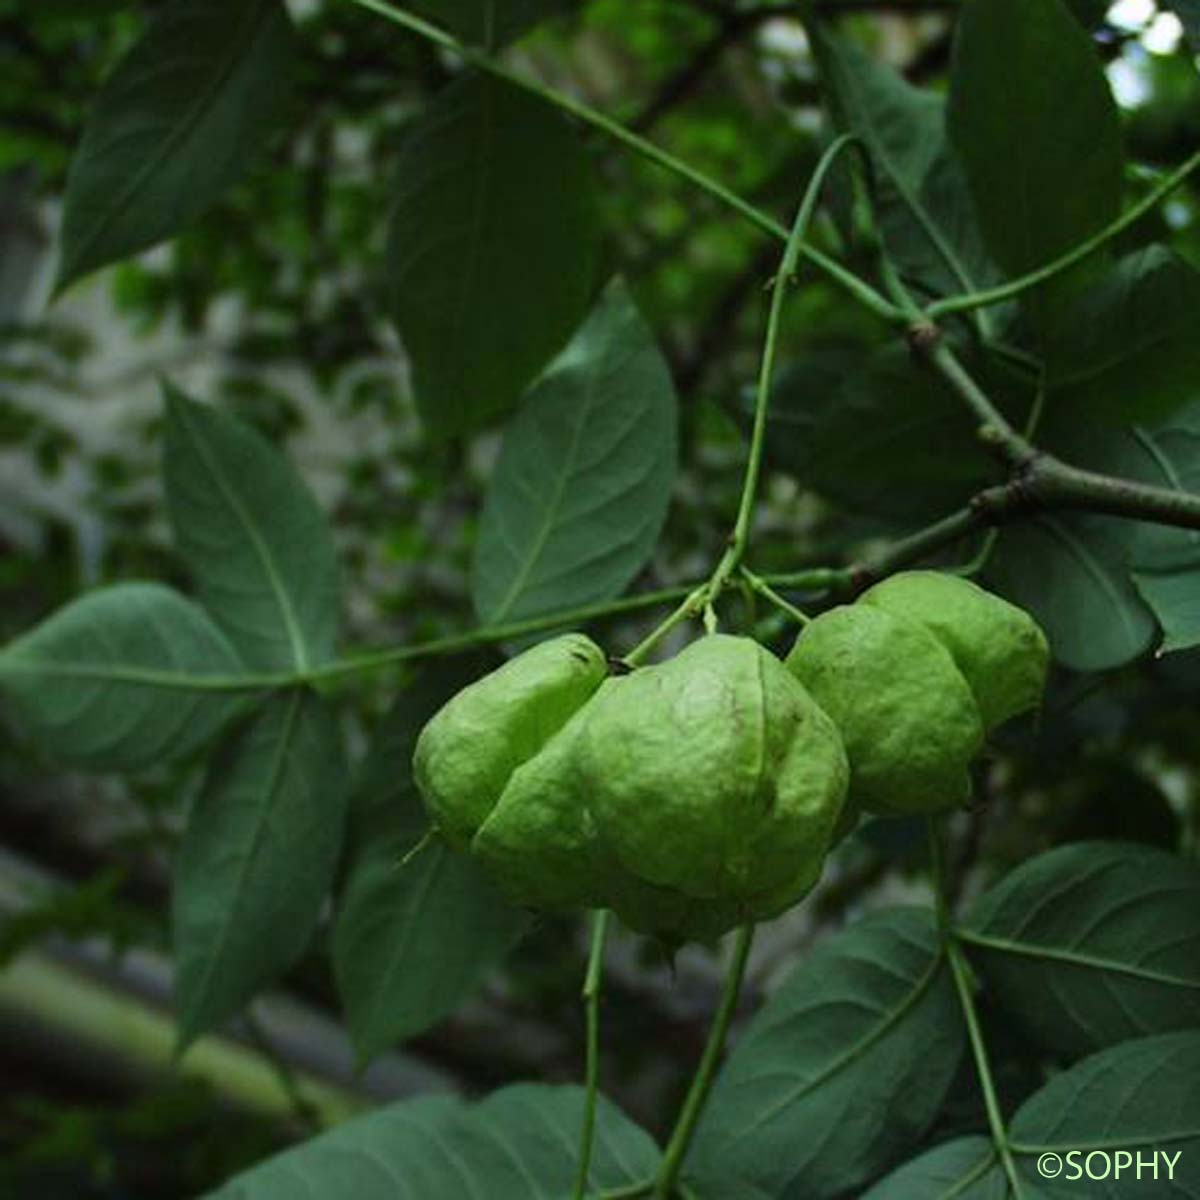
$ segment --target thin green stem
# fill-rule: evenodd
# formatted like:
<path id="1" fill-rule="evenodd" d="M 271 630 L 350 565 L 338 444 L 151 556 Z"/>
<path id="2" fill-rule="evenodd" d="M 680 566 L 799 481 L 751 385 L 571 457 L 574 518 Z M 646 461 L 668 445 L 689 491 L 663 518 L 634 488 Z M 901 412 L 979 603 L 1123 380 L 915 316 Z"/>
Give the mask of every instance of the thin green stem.
<path id="1" fill-rule="evenodd" d="M 995 448 L 998 455 L 1011 467 L 1022 467 L 1035 457 L 1036 450 L 1011 424 L 965 369 L 952 349 L 934 328 L 926 337 L 916 330 L 914 344 L 933 368 L 954 391 L 980 423 L 979 435 L 984 441 Z"/>
<path id="2" fill-rule="evenodd" d="M 981 573 L 989 562 L 999 539 L 999 528 L 993 527 L 987 530 L 978 552 L 966 562 L 949 569 L 951 573 L 967 578 L 971 578 Z"/>
<path id="3" fill-rule="evenodd" d="M 945 942 L 945 949 L 966 1024 L 986 1109 L 992 1140 L 1003 1166 L 1015 1200 L 1021 1200 L 1024 1193 L 1013 1157 L 976 1008 L 970 967 L 952 934 Z"/>
<path id="4" fill-rule="evenodd" d="M 854 588 L 863 588 L 910 564 L 920 561 L 976 531 L 986 522 L 985 516 L 968 506 L 955 511 L 908 536 L 894 541 L 877 555 L 849 568 L 848 573 Z"/>
<path id="5" fill-rule="evenodd" d="M 943 941 L 947 940 L 951 932 L 951 917 L 946 895 L 946 877 L 944 852 L 938 820 L 936 816 L 929 816 L 926 821 L 931 869 L 931 878 L 935 899 L 935 908 L 939 928 Z"/>
<path id="6" fill-rule="evenodd" d="M 10 657 L 0 650 L 0 676 L 36 675 L 40 678 L 110 682 L 196 692 L 250 692 L 276 690 L 328 682 L 344 677 L 378 671 L 407 662 L 457 653 L 565 626 L 572 626 L 665 605 L 693 595 L 698 585 L 689 584 L 598 603 L 495 626 L 485 626 L 470 632 L 341 659 L 302 673 L 211 675 L 118 666 L 54 665 L 32 658 Z"/>
<path id="7" fill-rule="evenodd" d="M 763 579 L 752 572 L 743 564 L 739 569 L 742 576 L 752 591 L 760 595 L 779 610 L 785 613 L 802 626 L 808 624 L 812 618 L 780 595 Z"/>
<path id="8" fill-rule="evenodd" d="M 845 585 L 849 579 L 849 568 L 813 567 L 790 572 L 773 572 L 759 576 L 762 580 L 775 588 L 787 588 L 801 591 L 820 592 L 835 590 Z"/>
<path id="9" fill-rule="evenodd" d="M 836 138 L 822 155 L 807 184 L 773 282 L 770 307 L 756 387 L 755 410 L 749 450 L 738 511 L 728 547 L 713 574 L 709 592 L 705 600 L 706 613 L 711 613 L 712 602 L 740 564 L 746 548 L 760 480 L 765 444 L 771 390 L 773 382 L 784 303 L 798 267 L 802 248 L 818 201 L 828 175 L 840 154 L 857 142 L 856 136 L 847 134 Z"/>
<path id="10" fill-rule="evenodd" d="M 669 633 L 680 624 L 696 615 L 699 611 L 708 588 L 706 583 L 691 590 L 681 604 L 657 626 L 621 660 L 631 666 L 639 665 L 653 648 Z"/>
<path id="11" fill-rule="evenodd" d="M 947 898 L 945 863 L 938 818 L 932 816 L 926 821 L 931 858 L 931 871 L 941 943 L 950 968 L 967 1028 L 986 1109 L 992 1140 L 1010 1183 L 1014 1200 L 1021 1200 L 1023 1193 L 1013 1158 L 976 1007 L 970 968 L 957 941 Z"/>
<path id="12" fill-rule="evenodd" d="M 696 585 L 692 584 L 659 590 L 502 625 L 481 628 L 468 633 L 348 658 L 311 671 L 304 678 L 290 682 L 309 682 L 326 681 L 347 675 L 376 671 L 408 661 L 460 652 L 484 645 L 493 644 L 568 625 L 575 625 L 672 603 L 691 594 Z"/>
<path id="13" fill-rule="evenodd" d="M 654 164 L 705 192 L 764 233 L 785 242 L 789 232 L 775 218 L 759 209 L 720 183 L 609 117 L 566 94 L 510 70 L 490 55 L 466 46 L 434 25 L 383 0 L 351 0 L 419 36 L 458 55 L 465 61 L 551 104 Z M 802 252 L 804 257 L 863 305 L 885 320 L 896 323 L 900 315 L 875 289 L 833 259 L 812 247 L 805 247 Z"/>
<path id="14" fill-rule="evenodd" d="M 923 312 L 929 320 L 1002 302 L 1013 298 L 1047 281 L 1098 251 L 1147 214 L 1200 167 L 1200 151 L 1164 178 L 1153 190 L 1106 227 L 1071 250 L 1039 268 L 1006 283 L 992 288 L 947 298 L 929 305 Z"/>
<path id="15" fill-rule="evenodd" d="M 599 1078 L 599 1005 L 604 951 L 609 914 L 607 909 L 593 911 L 589 956 L 582 993 L 586 1022 L 586 1053 L 584 1114 L 580 1138 L 579 1160 L 573 1200 L 584 1200 L 590 1171 L 594 1139 Z"/>
<path id="16" fill-rule="evenodd" d="M 660 1200 L 669 1200 L 673 1192 L 694 1132 L 708 1099 L 722 1054 L 730 1025 L 738 1000 L 755 929 L 752 923 L 739 928 L 736 936 L 733 959 L 725 980 L 721 1001 L 714 1019 L 701 1060 L 664 1153 L 657 1179 L 654 1195 Z"/>
<path id="17" fill-rule="evenodd" d="M 635 1200 L 642 1197 L 648 1197 L 653 1190 L 655 1181 L 652 1177 L 635 1183 L 618 1188 L 595 1193 L 591 1200 Z"/>

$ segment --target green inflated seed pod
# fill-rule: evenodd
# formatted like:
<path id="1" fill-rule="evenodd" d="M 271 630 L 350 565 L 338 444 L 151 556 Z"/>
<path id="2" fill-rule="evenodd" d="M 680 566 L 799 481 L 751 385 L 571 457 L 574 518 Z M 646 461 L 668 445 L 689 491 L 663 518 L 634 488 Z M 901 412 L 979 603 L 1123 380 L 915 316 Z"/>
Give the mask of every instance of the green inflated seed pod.
<path id="1" fill-rule="evenodd" d="M 818 877 L 845 797 L 848 769 L 841 740 L 833 723 L 776 658 L 750 639 L 715 634 L 693 643 L 672 660 L 609 681 L 590 705 L 580 742 L 581 767 L 587 777 L 587 799 L 600 839 L 624 868 L 644 882 L 698 899 L 732 902 L 742 912 L 754 898 L 783 887 L 798 897 Z"/>
<path id="2" fill-rule="evenodd" d="M 924 625 L 945 644 L 974 693 L 986 730 L 1039 705 L 1045 686 L 1050 652 L 1044 633 L 1027 612 L 966 579 L 933 571 L 912 571 L 895 575 L 867 590 L 858 601 Z"/>
<path id="3" fill-rule="evenodd" d="M 515 770 L 534 757 L 591 697 L 607 676 L 606 658 L 598 646 L 585 636 L 572 633 L 536 645 L 456 694 L 425 726 L 418 739 L 413 759 L 414 778 L 434 825 L 451 846 L 464 851 L 497 802 Z"/>
<path id="4" fill-rule="evenodd" d="M 973 693 L 945 645 L 923 625 L 897 617 L 876 606 L 852 605 L 831 609 L 806 626 L 788 657 L 787 665 L 834 721 L 844 741 L 850 765 L 850 802 L 870 812 L 885 814 L 933 813 L 963 804 L 970 794 L 969 764 L 983 745 L 983 726 Z"/>
<path id="5" fill-rule="evenodd" d="M 514 771 L 499 799 L 471 841 L 471 852 L 513 902 L 533 908 L 559 910 L 607 906 L 617 887 L 613 869 L 600 846 L 586 800 L 586 785 L 579 769 L 577 746 L 589 710 L 586 705 L 533 757 Z"/>

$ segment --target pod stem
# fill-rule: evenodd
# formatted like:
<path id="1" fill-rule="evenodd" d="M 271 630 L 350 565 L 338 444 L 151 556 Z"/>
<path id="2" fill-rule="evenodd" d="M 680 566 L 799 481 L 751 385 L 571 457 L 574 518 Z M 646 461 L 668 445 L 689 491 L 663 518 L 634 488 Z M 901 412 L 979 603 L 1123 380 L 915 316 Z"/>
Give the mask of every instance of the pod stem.
<path id="1" fill-rule="evenodd" d="M 609 913 L 607 909 L 597 909 L 592 914 L 590 951 L 582 992 L 586 1022 L 586 1089 L 577 1174 L 573 1196 L 575 1200 L 585 1200 L 593 1148 L 599 1081 L 599 1005 L 603 967 L 603 957 L 608 925 Z"/>
<path id="2" fill-rule="evenodd" d="M 653 1194 L 659 1200 L 668 1200 L 676 1190 L 679 1175 L 696 1127 L 706 1105 L 715 1078 L 739 996 L 756 927 L 751 922 L 739 928 L 736 936 L 733 959 L 724 982 L 720 1004 L 713 1021 L 702 1057 L 665 1151 Z"/>

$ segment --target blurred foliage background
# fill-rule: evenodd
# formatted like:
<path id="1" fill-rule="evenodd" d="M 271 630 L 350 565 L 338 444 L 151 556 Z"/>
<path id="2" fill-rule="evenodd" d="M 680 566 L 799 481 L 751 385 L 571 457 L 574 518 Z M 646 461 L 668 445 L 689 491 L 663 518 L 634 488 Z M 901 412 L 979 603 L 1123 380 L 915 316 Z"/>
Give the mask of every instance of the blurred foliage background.
<path id="1" fill-rule="evenodd" d="M 395 153 L 407 126 L 457 69 L 450 58 L 342 0 L 293 0 L 305 54 L 288 130 L 250 176 L 179 239 L 81 283 L 50 304 L 57 226 L 69 157 L 98 86 L 159 5 L 135 0 L 0 0 L 0 637 L 7 639 L 88 586 L 140 576 L 176 580 L 159 488 L 160 374 L 226 405 L 287 449 L 331 516 L 343 560 L 348 643 L 367 648 L 423 640 L 471 626 L 466 573 L 481 488 L 496 454 L 497 434 L 432 447 L 421 435 L 400 345 L 384 314 L 382 251 Z M 251 1018 L 172 1063 L 165 911 L 171 851 L 197 777 L 187 768 L 122 779 L 63 774 L 6 731 L 0 754 L 0 1194 L 76 1197 L 174 1197 L 195 1194 L 289 1140 L 367 1103 L 436 1086 L 474 1092 L 515 1078 L 576 1079 L 583 1024 L 577 998 L 585 946 L 575 921 L 541 921 L 480 994 L 451 1018 L 356 1075 L 321 946 Z M 768 210 L 787 216 L 819 153 L 825 127 L 807 40 L 788 5 L 689 0 L 590 0 L 505 51 L 512 64 L 606 110 Z M 606 263 L 626 277 L 669 359 L 682 401 L 683 468 L 665 534 L 645 588 L 696 578 L 719 549 L 737 502 L 745 387 L 752 382 L 776 247 L 652 165 L 589 138 L 605 182 Z M 1197 852 L 1198 652 L 1096 674 L 1059 673 L 1041 723 L 1014 729 L 979 773 L 979 805 L 957 819 L 953 883 L 964 894 L 1042 848 L 1087 836 L 1114 836 Z M 626 935 L 611 950 L 606 1005 L 606 1090 L 653 1130 L 687 1079 L 717 987 L 712 954 L 690 948 L 672 965 Z M 1200 79 L 1175 17 L 1146 0 L 1074 3 L 1094 26 L 1124 118 L 1130 160 L 1158 168 L 1178 164 L 1200 142 Z M 874 540 L 911 527 L 913 514 L 872 492 L 862 475 L 834 480 L 821 498 L 801 489 L 779 436 L 756 530 L 756 567 L 779 570 L 846 561 Z M 878 902 L 921 893 L 922 833 L 898 822 L 867 826 L 845 845 L 815 900 L 766 929 L 755 950 L 748 1005 L 819 932 Z M 914 82 L 939 88 L 947 71 L 954 0 L 826 0 L 860 41 Z M 784 354 L 809 390 L 887 334 L 826 282 L 809 278 L 789 310 Z M 1194 185 L 1128 236 L 1162 238 L 1200 267 Z M 391 675 L 354 694 L 346 729 L 358 749 L 401 681 Z M 1016 1034 L 996 1029 L 1005 1075 L 1017 1087 L 1034 1066 Z M 819 236 L 855 261 L 856 245 L 826 216 Z M 638 622 L 612 623 L 603 631 L 615 647 L 631 645 Z"/>

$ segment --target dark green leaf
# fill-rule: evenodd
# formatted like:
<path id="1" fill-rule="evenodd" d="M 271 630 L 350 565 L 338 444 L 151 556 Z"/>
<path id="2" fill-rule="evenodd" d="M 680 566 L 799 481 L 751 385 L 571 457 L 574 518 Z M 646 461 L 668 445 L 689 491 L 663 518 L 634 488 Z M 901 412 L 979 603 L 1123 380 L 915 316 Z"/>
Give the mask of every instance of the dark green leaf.
<path id="1" fill-rule="evenodd" d="M 564 1200 L 571 1194 L 583 1108 L 583 1091 L 577 1088 L 521 1084 L 500 1090 L 472 1108 L 445 1097 L 402 1102 L 350 1122 L 267 1161 L 212 1194 L 211 1200 L 325 1200 L 350 1195 L 356 1200 Z M 589 1176 L 589 1193 L 623 1188 L 654 1175 L 659 1153 L 650 1138 L 601 1095 L 598 1103 L 595 1148 Z"/>
<path id="2" fill-rule="evenodd" d="M 177 0 L 161 13 L 108 80 L 95 103 L 72 163 L 65 201 L 62 254 L 57 284 L 60 289 L 85 274 L 172 236 L 209 207 L 243 172 L 277 125 L 288 97 L 287 81 L 294 53 L 293 34 L 282 0 Z"/>
<path id="3" fill-rule="evenodd" d="M 87 768 L 133 770 L 183 756 L 198 748 L 245 707 L 248 695 L 210 688 L 216 679 L 234 679 L 247 673 L 237 653 L 203 610 L 168 588 L 154 583 L 125 583 L 85 594 L 0 651 L 0 692 L 22 725 L 46 752 L 58 761 Z"/>
<path id="4" fill-rule="evenodd" d="M 949 293 L 978 290 L 993 280 L 995 273 L 983 248 L 962 170 L 950 152 L 945 129 L 945 102 L 937 93 L 908 84 L 891 68 L 876 61 L 853 43 L 833 35 L 820 23 L 810 24 L 810 36 L 838 127 L 861 136 L 872 164 L 875 212 L 886 249 L 900 272 L 932 292 Z"/>
<path id="5" fill-rule="evenodd" d="M 963 935 L 991 998 L 1053 1052 L 1076 1056 L 1137 1036 L 1200 1025 L 1200 869 L 1172 855 L 1142 845 L 1114 842 L 1073 844 L 1040 855 L 1013 872 L 976 904 Z"/>
<path id="6" fill-rule="evenodd" d="M 948 122 L 951 139 L 966 171 L 978 218 L 991 254 L 1009 273 L 1018 274 L 1042 265 L 1098 231 L 1117 215 L 1122 193 L 1123 153 L 1117 109 L 1090 38 L 1059 0 L 968 0 L 961 15 L 953 56 Z"/>
<path id="7" fill-rule="evenodd" d="M 1003 531 L 986 573 L 994 589 L 1030 611 L 1047 633 L 1055 659 L 1076 670 L 1095 671 L 1121 666 L 1150 650 L 1158 632 L 1153 616 L 1129 580 L 1129 549 L 1111 519 L 1066 513 L 1043 516 L 1011 525 Z"/>
<path id="8" fill-rule="evenodd" d="M 194 576 L 200 597 L 250 665 L 265 670 L 303 671 L 327 661 L 333 655 L 339 608 L 338 570 L 327 522 L 312 496 L 289 462 L 260 434 L 226 414 L 193 402 L 168 385 L 164 465 L 168 506 L 178 551 Z"/>
<path id="9" fill-rule="evenodd" d="M 987 1137 L 969 1136 L 941 1144 L 901 1167 L 863 1194 L 860 1200 L 1008 1200 L 1008 1184 L 991 1141 Z"/>
<path id="10" fill-rule="evenodd" d="M 403 695 L 383 723 L 357 778 L 350 809 L 359 815 L 361 839 L 338 910 L 333 940 L 333 957 L 338 986 L 358 1055 L 363 1062 L 398 1041 L 423 1030 L 453 1010 L 509 950 L 524 928 L 525 918 L 503 899 L 468 856 L 453 853 L 439 841 L 428 845 L 405 864 L 401 861 L 428 831 L 428 821 L 411 781 L 411 757 L 418 731 L 437 704 L 426 691 Z M 436 687 L 437 699 L 447 698 L 456 688 Z"/>
<path id="11" fill-rule="evenodd" d="M 335 929 L 333 950 L 339 990 L 359 1059 L 364 1062 L 395 1043 L 426 1029 L 459 1006 L 513 946 L 524 926 L 524 919 L 494 889 L 469 857 L 452 851 L 439 841 L 420 849 L 410 861 L 402 861 L 423 835 L 423 828 L 379 843 L 359 858 L 348 880 Z M 423 813 L 412 824 L 425 826 Z"/>
<path id="12" fill-rule="evenodd" d="M 964 1031 L 954 990 L 930 913 L 913 908 L 877 913 L 821 944 L 757 1015 L 721 1071 L 698 1131 L 686 1174 L 702 1195 L 741 1196 L 745 1187 L 756 1186 L 767 1194 L 819 1200 L 855 1191 L 921 1138 L 937 1115 L 959 1065 L 964 1045 Z"/>
<path id="13" fill-rule="evenodd" d="M 1078 21 L 1088 30 L 1094 29 L 1102 23 L 1111 5 L 1111 0 L 1067 0 L 1067 5 Z"/>
<path id="14" fill-rule="evenodd" d="M 1194 584 L 1200 574 L 1200 532 L 1114 518 L 1062 516 L 1059 521 L 1077 534 L 1079 544 L 1113 566 L 1111 581 L 1114 618 L 1136 621 L 1137 636 L 1103 665 L 1116 665 L 1146 648 L 1150 613 L 1142 603 L 1131 600 L 1138 593 L 1159 619 L 1166 633 L 1165 650 L 1185 649 L 1200 642 L 1200 610 Z M 1056 406 L 1045 421 L 1040 442 L 1068 461 L 1113 476 L 1141 481 L 1172 490 L 1195 491 L 1200 484 L 1200 402 L 1193 402 L 1157 426 L 1114 428 L 1088 421 L 1086 394 L 1077 404 Z M 1079 661 L 1091 662 L 1082 643 L 1089 630 L 1069 630 L 1064 601 L 1063 635 L 1085 654 Z M 1090 626 L 1104 643 L 1111 639 L 1118 647 L 1121 632 L 1115 622 Z"/>
<path id="15" fill-rule="evenodd" d="M 528 617 L 617 596 L 645 564 L 655 545 L 667 508 L 676 470 L 676 400 L 671 378 L 651 333 L 620 283 L 610 287 L 579 332 L 538 382 L 507 431 L 501 456 L 487 491 L 472 573 L 472 592 L 477 613 L 486 624 Z"/>
<path id="16" fill-rule="evenodd" d="M 297 691 L 279 695 L 214 758 L 203 790 L 191 814 L 177 858 L 172 914 L 182 1041 L 187 1042 L 236 1013 L 262 988 L 295 962 L 308 945 L 321 906 L 333 880 L 344 823 L 346 789 L 345 766 L 336 713 L 312 693 Z"/>
<path id="17" fill-rule="evenodd" d="M 440 436 L 471 432 L 511 409 L 526 386 L 567 339 L 587 310 L 596 272 L 599 234 L 590 161 L 570 125 L 553 109 L 504 82 L 472 74 L 440 95 L 409 135 L 401 151 L 387 260 L 394 315 L 411 360 L 416 400 L 428 428 Z"/>
<path id="18" fill-rule="evenodd" d="M 1133 579 L 1136 587 L 1154 612 L 1163 630 L 1163 652 L 1185 650 L 1200 646 L 1200 531 L 1148 525 L 1139 525 L 1132 553 Z M 1194 403 L 1158 430 L 1135 429 L 1129 433 L 1150 460 L 1149 481 L 1174 490 L 1200 492 L 1200 403 Z"/>
<path id="19" fill-rule="evenodd" d="M 565 8 L 565 0 L 410 0 L 408 7 L 432 20 L 438 21 L 465 42 L 495 49 L 542 19 Z"/>
<path id="20" fill-rule="evenodd" d="M 1118 423 L 1155 423 L 1200 397 L 1200 338 L 1196 337 L 1195 314 L 1200 308 L 1200 272 L 1162 247 L 1153 246 L 1123 258 L 1065 312 L 1046 349 L 1047 383 L 1052 404 L 1067 405 L 1089 418 Z"/>
<path id="21" fill-rule="evenodd" d="M 1186 1200 L 1200 1199 L 1200 1032 L 1194 1030 L 1136 1039 L 1097 1053 L 1058 1075 L 1022 1105 L 1009 1126 L 1021 1178 L 1037 1200 L 1137 1200 L 1165 1196 Z M 1118 1179 L 1112 1171 L 1117 1150 L 1148 1160 L 1154 1154 L 1160 1167 L 1156 1178 L 1146 1167 L 1138 1178 L 1133 1160 Z M 1061 1174 L 1049 1180 L 1036 1168 L 1040 1157 L 1048 1153 L 1062 1157 Z M 1092 1176 L 1087 1174 L 1087 1155 L 1096 1150 L 1104 1152 L 1092 1161 Z M 1170 1180 L 1164 1155 L 1173 1162 Z"/>
<path id="22" fill-rule="evenodd" d="M 802 484 L 858 513 L 915 520 L 931 519 L 964 502 L 979 488 L 998 481 L 997 470 L 978 439 L 976 425 L 941 381 L 915 364 L 905 348 L 891 345 L 866 356 L 860 351 L 830 351 L 810 354 L 781 374 L 773 395 L 769 419 L 768 447 L 774 461 L 792 472 Z M 752 411 L 753 399 L 747 398 L 745 408 Z"/>

